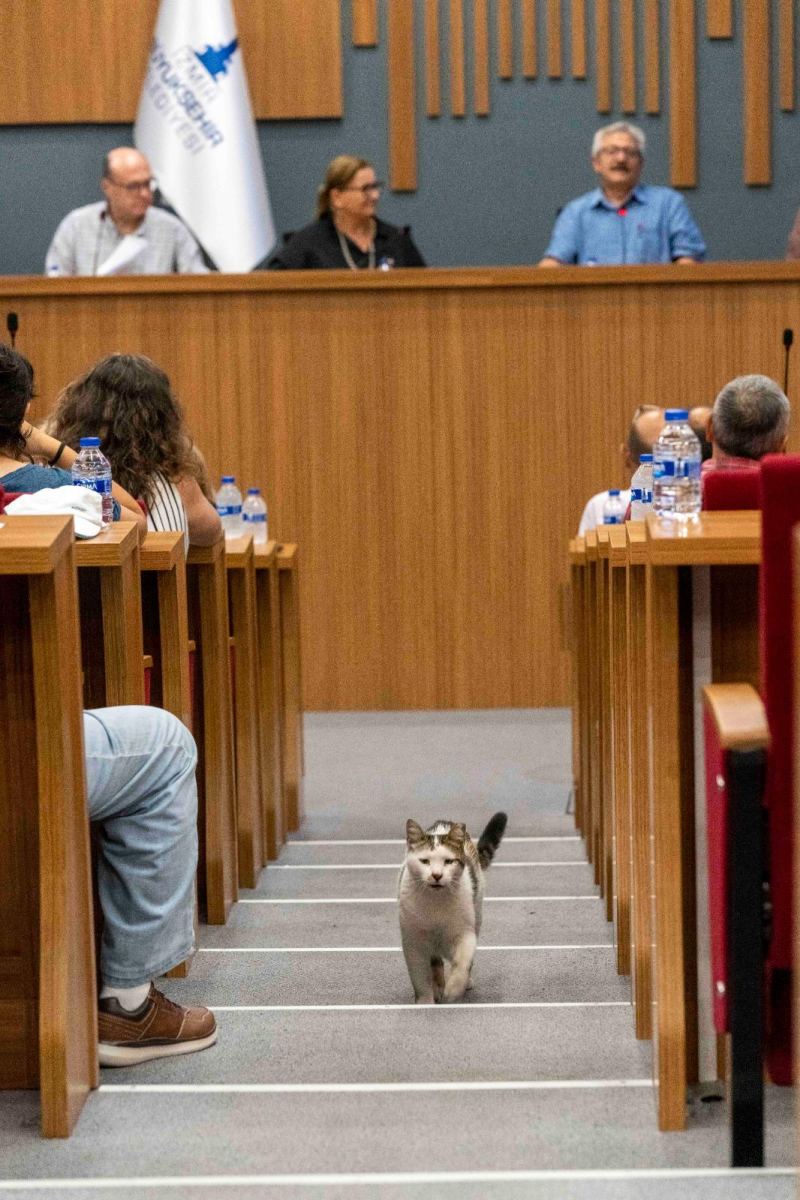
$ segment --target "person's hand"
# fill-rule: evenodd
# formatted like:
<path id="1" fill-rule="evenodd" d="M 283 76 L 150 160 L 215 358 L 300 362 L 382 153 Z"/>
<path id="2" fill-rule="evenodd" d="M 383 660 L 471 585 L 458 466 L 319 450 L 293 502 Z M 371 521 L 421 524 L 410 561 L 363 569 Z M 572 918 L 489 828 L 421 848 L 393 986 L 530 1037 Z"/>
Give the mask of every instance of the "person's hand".
<path id="1" fill-rule="evenodd" d="M 33 457 L 48 459 L 53 455 L 59 444 L 57 440 L 40 429 L 34 426 L 29 421 L 24 421 L 21 427 L 22 434 L 26 441 L 27 452 Z"/>

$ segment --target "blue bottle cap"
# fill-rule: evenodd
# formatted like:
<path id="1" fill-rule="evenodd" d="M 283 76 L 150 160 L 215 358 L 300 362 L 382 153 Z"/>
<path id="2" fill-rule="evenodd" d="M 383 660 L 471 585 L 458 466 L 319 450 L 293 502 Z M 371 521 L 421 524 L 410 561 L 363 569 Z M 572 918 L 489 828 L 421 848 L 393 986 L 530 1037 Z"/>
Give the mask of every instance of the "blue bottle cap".
<path id="1" fill-rule="evenodd" d="M 260 488 L 256 487 L 249 487 L 247 490 L 248 495 L 260 495 Z"/>
<path id="2" fill-rule="evenodd" d="M 665 414 L 665 421 L 686 421 L 688 418 L 688 409 L 666 409 Z"/>
<path id="3" fill-rule="evenodd" d="M 612 488 L 608 491 L 609 496 L 620 496 L 620 489 L 616 488 Z"/>
<path id="4" fill-rule="evenodd" d="M 80 440 L 80 448 L 89 447 L 99 447 L 100 443 L 99 437 L 82 437 Z"/>
<path id="5" fill-rule="evenodd" d="M 236 482 L 235 481 L 235 477 L 231 475 L 223 475 L 221 478 L 222 485 Z"/>
<path id="6" fill-rule="evenodd" d="M 649 463 L 653 461 L 653 457 L 652 453 L 642 453 L 639 458 L 640 463 Z"/>

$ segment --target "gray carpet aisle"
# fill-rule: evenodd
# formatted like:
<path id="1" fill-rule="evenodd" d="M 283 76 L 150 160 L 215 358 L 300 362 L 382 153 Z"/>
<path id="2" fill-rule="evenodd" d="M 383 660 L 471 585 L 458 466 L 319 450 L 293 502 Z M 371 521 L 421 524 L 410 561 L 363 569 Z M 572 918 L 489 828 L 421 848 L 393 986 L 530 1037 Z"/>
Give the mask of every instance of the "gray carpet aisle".
<path id="1" fill-rule="evenodd" d="M 38 1136 L 36 1095 L 0 1093 L 0 1195 L 93 1200 L 229 1198 L 430 1200 L 431 1190 L 455 1200 L 618 1200 L 674 1198 L 776 1200 L 796 1193 L 792 1095 L 778 1089 L 769 1093 L 769 1172 L 738 1174 L 727 1172 L 727 1137 L 721 1105 L 696 1104 L 686 1134 L 657 1133 L 648 1047 L 633 1038 L 627 981 L 616 977 L 611 936 L 570 818 L 564 815 L 569 773 L 569 721 L 564 711 L 451 714 L 341 714 L 307 718 L 307 816 L 302 830 L 237 907 L 227 927 L 202 929 L 202 945 L 189 980 L 169 982 L 175 999 L 214 1005 L 221 1029 L 219 1045 L 206 1053 L 106 1073 L 68 1143 L 43 1142 Z M 473 833 L 500 807 L 509 813 L 508 837 L 489 875 L 485 921 L 470 1000 L 460 1005 L 415 1009 L 401 953 L 394 898 L 405 820 L 464 819 Z"/>

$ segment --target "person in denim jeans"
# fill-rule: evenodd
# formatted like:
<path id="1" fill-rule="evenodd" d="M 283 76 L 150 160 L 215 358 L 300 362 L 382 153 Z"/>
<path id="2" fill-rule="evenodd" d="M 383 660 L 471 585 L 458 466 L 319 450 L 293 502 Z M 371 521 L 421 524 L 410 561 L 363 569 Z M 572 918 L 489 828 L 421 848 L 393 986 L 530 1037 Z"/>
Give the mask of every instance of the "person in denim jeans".
<path id="1" fill-rule="evenodd" d="M 185 960 L 194 948 L 194 886 L 197 858 L 196 746 L 190 733 L 176 717 L 155 707 L 121 706 L 84 712 L 84 731 L 88 810 L 99 831 L 98 890 L 104 922 L 100 959 L 102 985 L 99 1003 L 99 1059 L 102 1066 L 125 1066 L 169 1055 L 188 1053 L 213 1045 L 217 1037 L 215 1018 L 206 1008 L 181 1008 L 155 989 L 153 979 Z"/>

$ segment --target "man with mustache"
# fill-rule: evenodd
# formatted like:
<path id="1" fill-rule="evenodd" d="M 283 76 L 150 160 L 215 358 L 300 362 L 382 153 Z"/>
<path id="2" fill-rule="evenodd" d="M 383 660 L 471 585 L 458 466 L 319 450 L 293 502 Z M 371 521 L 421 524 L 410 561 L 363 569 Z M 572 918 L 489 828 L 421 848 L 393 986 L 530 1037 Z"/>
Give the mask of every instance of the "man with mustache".
<path id="1" fill-rule="evenodd" d="M 593 141 L 591 162 L 599 180 L 599 187 L 565 205 L 557 218 L 550 242 L 539 265 L 545 267 L 573 264 L 598 265 L 669 263 L 689 264 L 703 259 L 706 248 L 699 229 L 683 197 L 673 189 L 639 183 L 644 160 L 645 138 L 643 130 L 624 120 L 597 130 Z"/>

